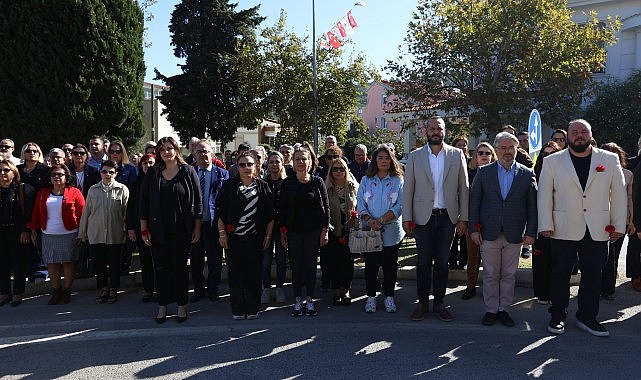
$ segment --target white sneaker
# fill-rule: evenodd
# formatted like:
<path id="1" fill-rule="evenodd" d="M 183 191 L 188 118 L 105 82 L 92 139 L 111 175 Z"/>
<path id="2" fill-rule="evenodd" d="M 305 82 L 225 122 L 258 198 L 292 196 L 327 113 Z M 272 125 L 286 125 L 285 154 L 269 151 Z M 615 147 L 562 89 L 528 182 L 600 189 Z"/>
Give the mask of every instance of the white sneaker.
<path id="1" fill-rule="evenodd" d="M 261 297 L 261 303 L 264 304 L 268 304 L 270 301 L 271 289 L 269 288 L 264 288 Z"/>
<path id="2" fill-rule="evenodd" d="M 276 299 L 277 303 L 285 303 L 286 301 L 286 297 L 283 288 L 276 288 Z"/>
<path id="3" fill-rule="evenodd" d="M 391 313 L 395 313 L 397 310 L 397 308 L 393 297 L 389 296 L 387 298 L 386 296 L 384 303 L 386 311 L 386 312 Z"/>
<path id="4" fill-rule="evenodd" d="M 376 302 L 376 298 L 374 297 L 368 297 L 365 306 L 365 312 L 368 313 L 372 313 L 376 312 L 377 305 Z"/>

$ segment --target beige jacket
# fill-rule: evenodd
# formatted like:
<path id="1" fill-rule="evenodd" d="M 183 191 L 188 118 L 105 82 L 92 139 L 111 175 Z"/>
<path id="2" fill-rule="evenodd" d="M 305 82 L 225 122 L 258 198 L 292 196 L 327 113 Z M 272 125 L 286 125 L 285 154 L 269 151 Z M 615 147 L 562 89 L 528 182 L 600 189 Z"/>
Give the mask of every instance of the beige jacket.
<path id="1" fill-rule="evenodd" d="M 90 244 L 124 244 L 126 235 L 125 230 L 125 220 L 127 203 L 129 198 L 129 190 L 125 185 L 115 181 L 110 189 L 106 192 L 101 181 L 90 188 L 87 195 L 86 204 L 80 221 L 78 237 L 83 238 L 88 240 Z"/>
<path id="2" fill-rule="evenodd" d="M 589 174 L 585 190 L 582 189 L 568 150 L 555 153 L 545 158 L 539 180 L 538 201 L 538 231 L 553 231 L 552 238 L 564 240 L 580 241 L 585 234 L 586 224 L 594 241 L 608 241 L 609 235 L 604 229 L 609 225 L 614 225 L 616 232 L 625 233 L 628 213 L 627 196 L 622 168 L 616 154 L 593 147 Z"/>
<path id="3" fill-rule="evenodd" d="M 330 222 L 333 227 L 332 235 L 339 237 L 343 236 L 349 231 L 343 231 L 343 226 L 340 219 L 341 211 L 340 200 L 334 185 L 331 181 L 326 180 L 326 184 L 330 209 Z M 346 182 L 345 187 L 346 204 L 345 206 L 346 220 L 349 221 L 350 217 L 350 211 L 355 210 L 357 200 L 358 184 L 353 180 Z"/>

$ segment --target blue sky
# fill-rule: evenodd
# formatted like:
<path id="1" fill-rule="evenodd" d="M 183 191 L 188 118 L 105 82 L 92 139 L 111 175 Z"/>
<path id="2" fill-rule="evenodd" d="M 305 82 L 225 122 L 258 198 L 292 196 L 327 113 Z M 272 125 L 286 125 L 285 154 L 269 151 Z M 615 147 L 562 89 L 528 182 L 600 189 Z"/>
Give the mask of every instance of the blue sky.
<path id="1" fill-rule="evenodd" d="M 365 0 L 366 6 L 354 6 L 356 0 L 315 0 L 317 38 L 323 33 L 330 30 L 351 8 L 358 25 L 351 37 L 353 43 L 344 47 L 346 55 L 362 53 L 379 69 L 384 78 L 389 77 L 381 70 L 388 60 L 395 60 L 398 55 L 398 46 L 403 43 L 403 39 L 406 35 L 407 25 L 417 5 L 417 0 Z M 148 82 L 160 83 L 153 80 L 155 76 L 153 70 L 156 66 L 163 74 L 169 76 L 177 74 L 181 71 L 177 65 L 180 61 L 174 57 L 168 27 L 173 9 L 179 1 L 173 0 L 160 0 L 151 9 L 155 19 L 145 25 L 149 28 L 147 39 L 151 46 L 145 49 L 145 61 L 147 68 L 145 79 Z M 246 9 L 260 4 L 259 14 L 268 18 L 261 24 L 261 28 L 274 25 L 278 19 L 281 8 L 287 12 L 287 28 L 301 37 L 312 34 L 312 0 L 236 0 L 238 4 L 237 10 Z"/>

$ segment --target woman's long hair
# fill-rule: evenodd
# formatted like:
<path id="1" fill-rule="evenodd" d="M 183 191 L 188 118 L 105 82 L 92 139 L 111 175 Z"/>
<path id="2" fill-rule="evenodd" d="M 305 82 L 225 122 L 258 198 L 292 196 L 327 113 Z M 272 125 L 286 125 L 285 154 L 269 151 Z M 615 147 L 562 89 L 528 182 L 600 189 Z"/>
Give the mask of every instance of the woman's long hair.
<path id="1" fill-rule="evenodd" d="M 403 170 L 394 153 L 386 144 L 380 144 L 373 153 L 371 161 L 364 176 L 366 176 L 371 178 L 378 174 L 378 168 L 376 160 L 377 157 L 380 152 L 384 152 L 389 155 L 391 161 L 389 171 L 389 176 L 394 176 L 403 177 Z"/>
<path id="2" fill-rule="evenodd" d="M 176 155 L 176 159 L 179 165 L 186 164 L 182 156 L 178 142 L 170 136 L 162 137 L 157 143 L 155 150 L 157 159 L 156 160 L 154 168 L 156 169 L 157 173 L 159 173 L 167 167 L 161 155 L 161 153 L 164 148 L 164 144 L 168 142 L 173 146 Z"/>

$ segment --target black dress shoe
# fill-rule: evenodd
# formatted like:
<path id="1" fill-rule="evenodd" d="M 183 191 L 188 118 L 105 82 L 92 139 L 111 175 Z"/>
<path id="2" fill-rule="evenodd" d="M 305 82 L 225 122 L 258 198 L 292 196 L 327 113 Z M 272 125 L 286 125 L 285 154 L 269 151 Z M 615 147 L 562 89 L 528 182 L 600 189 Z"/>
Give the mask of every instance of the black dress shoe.
<path id="1" fill-rule="evenodd" d="M 205 294 L 200 292 L 194 292 L 190 300 L 191 303 L 195 303 L 199 301 L 204 298 L 205 298 Z"/>
<path id="2" fill-rule="evenodd" d="M 351 305 L 351 301 L 352 301 L 351 297 L 347 296 L 343 296 L 341 299 L 341 304 L 347 306 Z"/>
<path id="3" fill-rule="evenodd" d="M 464 300 L 468 300 L 475 296 L 476 294 L 476 289 L 474 288 L 466 288 L 462 296 L 463 301 Z"/>
<path id="4" fill-rule="evenodd" d="M 489 312 L 486 312 L 482 319 L 482 324 L 486 326 L 493 326 L 497 318 L 497 314 Z"/>
<path id="5" fill-rule="evenodd" d="M 210 293 L 208 297 L 211 300 L 209 301 L 215 302 L 219 300 L 219 295 L 216 293 Z"/>
<path id="6" fill-rule="evenodd" d="M 503 310 L 498 312 L 498 317 L 502 324 L 507 327 L 513 327 L 515 324 L 514 320 L 511 318 L 507 311 Z"/>
<path id="7" fill-rule="evenodd" d="M 334 306 L 338 306 L 342 305 L 342 304 L 341 300 L 342 301 L 340 296 L 334 296 L 333 299 L 333 304 Z"/>
<path id="8" fill-rule="evenodd" d="M 161 324 L 165 322 L 167 317 L 167 310 L 165 307 L 165 312 L 163 316 L 161 317 L 156 316 L 155 318 L 155 322 L 158 324 Z"/>
<path id="9" fill-rule="evenodd" d="M 23 301 L 22 299 L 17 299 L 19 300 L 15 300 L 10 302 L 10 306 L 15 307 L 19 306 L 20 305 L 24 302 Z"/>
<path id="10" fill-rule="evenodd" d="M 188 317 L 188 313 L 185 307 L 183 306 L 179 306 L 176 318 L 176 322 L 178 323 L 182 323 L 186 321 Z M 182 307 L 185 313 L 185 315 L 183 316 L 178 315 L 179 312 L 181 307 Z"/>

